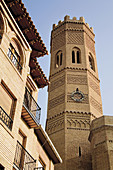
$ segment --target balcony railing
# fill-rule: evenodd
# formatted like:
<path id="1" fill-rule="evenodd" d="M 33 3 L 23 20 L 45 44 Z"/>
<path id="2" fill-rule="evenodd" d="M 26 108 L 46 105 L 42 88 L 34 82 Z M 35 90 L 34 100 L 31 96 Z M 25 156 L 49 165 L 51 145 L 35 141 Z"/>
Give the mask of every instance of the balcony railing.
<path id="1" fill-rule="evenodd" d="M 10 48 L 9 49 L 8 54 L 7 54 L 10 59 L 20 73 L 21 73 L 22 69 L 22 67 L 20 63 L 17 59 L 16 57 L 12 52 Z"/>
<path id="2" fill-rule="evenodd" d="M 31 116 L 35 121 L 38 125 L 40 123 L 40 119 L 41 109 L 35 100 L 32 96 L 30 92 L 29 92 L 27 88 L 25 88 L 25 92 L 23 105 L 25 106 Z"/>
<path id="3" fill-rule="evenodd" d="M 11 130 L 12 128 L 13 121 L 10 117 L 4 110 L 0 105 L 0 118 L 5 125 Z"/>
<path id="4" fill-rule="evenodd" d="M 34 170 L 36 167 L 36 161 L 28 152 L 17 140 L 16 152 L 15 153 L 14 163 L 16 167 L 20 170 Z"/>

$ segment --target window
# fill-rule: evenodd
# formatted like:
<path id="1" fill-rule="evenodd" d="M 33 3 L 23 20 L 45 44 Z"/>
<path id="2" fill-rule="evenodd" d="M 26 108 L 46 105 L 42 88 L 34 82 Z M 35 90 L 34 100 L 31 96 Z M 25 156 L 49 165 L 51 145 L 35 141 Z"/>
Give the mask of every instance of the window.
<path id="1" fill-rule="evenodd" d="M 11 92 L 5 83 L 2 81 L 0 85 L 0 90 L 1 96 L 0 105 L 5 111 L 13 120 L 14 116 L 14 115 L 16 103 L 16 99 Z"/>
<path id="2" fill-rule="evenodd" d="M 81 63 L 81 61 L 80 50 L 79 49 L 75 47 L 74 49 L 73 47 L 72 54 L 72 63 L 77 63 L 77 64 Z"/>
<path id="3" fill-rule="evenodd" d="M 15 109 L 16 103 L 16 99 L 11 92 L 4 82 L 2 81 L 0 85 L 1 100 L 0 101 L 0 118 L 3 123 L 11 130 L 12 128 L 14 116 Z"/>
<path id="4" fill-rule="evenodd" d="M 59 55 L 57 55 L 57 66 L 59 66 Z"/>
<path id="5" fill-rule="evenodd" d="M 63 54 L 62 51 L 58 51 L 56 55 L 55 67 L 57 68 L 62 65 L 63 58 Z"/>
<path id="6" fill-rule="evenodd" d="M 26 136 L 21 130 L 20 128 L 19 130 L 19 131 L 18 135 L 19 133 L 18 138 L 20 143 L 25 149 L 27 137 Z"/>
<path id="7" fill-rule="evenodd" d="M 16 166 L 20 169 L 22 169 L 23 170 L 26 166 L 26 168 L 26 169 L 31 169 L 30 166 L 28 164 L 30 164 L 28 163 L 32 160 L 28 159 L 30 158 L 28 152 L 26 155 L 25 145 L 26 147 L 26 140 L 27 138 L 23 132 L 19 129 L 18 136 L 19 141 L 17 141 L 17 147 L 16 145 L 15 155 L 14 162 Z M 31 163 L 32 166 L 32 161 Z M 28 167 L 29 166 L 29 167 L 30 168 L 27 168 Z M 27 165 L 26 163 L 27 162 Z"/>
<path id="8" fill-rule="evenodd" d="M 60 65 L 62 65 L 62 52 L 60 55 Z"/>
<path id="9" fill-rule="evenodd" d="M 80 63 L 80 53 L 81 52 L 77 51 L 77 63 Z"/>
<path id="10" fill-rule="evenodd" d="M 72 63 L 75 63 L 75 53 L 76 52 L 72 51 Z"/>
<path id="11" fill-rule="evenodd" d="M 89 65 L 92 70 L 95 71 L 95 67 L 94 60 L 91 54 L 89 54 Z"/>
<path id="12" fill-rule="evenodd" d="M 33 104 L 32 99 L 32 90 L 27 86 L 26 85 L 24 97 L 24 102 L 25 106 L 29 109 L 30 112 L 31 109 L 31 104 Z M 35 110 L 36 112 L 36 107 Z"/>
<path id="13" fill-rule="evenodd" d="M 81 147 L 79 145 L 79 157 L 81 157 Z"/>
<path id="14" fill-rule="evenodd" d="M 19 53 L 19 50 L 15 44 L 14 41 L 11 41 L 8 51 L 8 54 L 7 54 L 10 59 L 15 66 L 17 68 L 20 73 L 21 73 L 22 69 L 21 63 L 22 63 Z"/>

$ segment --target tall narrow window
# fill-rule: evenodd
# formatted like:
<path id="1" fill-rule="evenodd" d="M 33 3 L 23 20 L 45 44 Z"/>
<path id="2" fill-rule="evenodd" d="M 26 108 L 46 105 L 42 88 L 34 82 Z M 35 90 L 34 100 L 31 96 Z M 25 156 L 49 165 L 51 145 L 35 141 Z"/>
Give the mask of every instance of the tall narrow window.
<path id="1" fill-rule="evenodd" d="M 77 63 L 80 63 L 80 54 L 78 50 L 77 53 Z"/>
<path id="2" fill-rule="evenodd" d="M 14 162 L 18 168 L 19 169 L 23 170 L 24 169 L 29 169 L 30 168 L 31 170 L 29 163 L 30 162 L 32 166 L 32 159 L 31 161 L 28 153 L 28 151 L 27 153 L 25 149 L 26 141 L 27 138 L 26 137 L 20 129 L 19 128 L 19 133 L 18 138 L 19 142 L 18 140 L 17 143 L 15 155 Z"/>
<path id="3" fill-rule="evenodd" d="M 79 157 L 81 157 L 81 147 L 79 145 Z"/>
<path id="4" fill-rule="evenodd" d="M 57 55 L 57 66 L 59 66 L 59 55 Z"/>
<path id="5" fill-rule="evenodd" d="M 63 54 L 61 50 L 59 51 L 58 51 L 55 57 L 55 67 L 57 68 L 63 64 L 62 62 L 63 60 Z"/>
<path id="6" fill-rule="evenodd" d="M 62 65 L 62 52 L 60 55 L 60 65 Z"/>
<path id="7" fill-rule="evenodd" d="M 72 51 L 72 63 L 75 63 L 75 53 L 76 52 Z"/>
<path id="8" fill-rule="evenodd" d="M 90 53 L 89 58 L 89 65 L 92 70 L 95 71 L 95 66 L 93 57 L 92 57 Z"/>

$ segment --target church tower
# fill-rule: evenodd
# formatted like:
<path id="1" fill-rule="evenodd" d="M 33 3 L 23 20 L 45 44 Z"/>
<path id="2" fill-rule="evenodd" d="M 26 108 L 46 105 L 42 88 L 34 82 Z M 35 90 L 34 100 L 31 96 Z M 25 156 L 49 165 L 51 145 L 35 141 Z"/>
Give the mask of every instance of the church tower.
<path id="1" fill-rule="evenodd" d="M 91 170 L 92 165 L 91 164 L 90 144 L 88 140 L 90 129 L 90 124 L 92 120 L 98 117 L 102 116 L 102 103 L 101 98 L 99 81 L 98 74 L 96 57 L 95 50 L 95 43 L 94 39 L 95 35 L 92 27 L 90 28 L 88 24 L 87 24 L 82 16 L 78 21 L 75 16 L 71 20 L 69 16 L 65 16 L 63 21 L 59 21 L 57 25 L 53 24 L 53 29 L 51 33 L 51 54 L 50 81 L 48 99 L 48 110 L 46 126 L 46 130 L 59 153 L 63 160 L 63 163 L 56 165 L 55 170 Z"/>

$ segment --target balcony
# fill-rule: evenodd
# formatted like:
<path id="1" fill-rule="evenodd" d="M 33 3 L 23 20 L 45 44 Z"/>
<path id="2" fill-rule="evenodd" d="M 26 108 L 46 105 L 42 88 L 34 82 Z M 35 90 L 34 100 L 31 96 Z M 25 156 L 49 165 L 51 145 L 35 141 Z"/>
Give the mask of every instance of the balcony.
<path id="1" fill-rule="evenodd" d="M 10 117 L 4 110 L 0 105 L 0 118 L 5 125 L 11 130 L 12 128 L 13 121 Z"/>
<path id="2" fill-rule="evenodd" d="M 30 92 L 29 92 L 27 88 L 25 88 L 25 92 L 23 104 L 22 111 L 21 115 L 23 119 L 27 124 L 30 128 L 34 128 L 38 126 L 36 125 L 39 125 L 40 121 L 41 108 L 39 106 L 32 96 Z"/>
<path id="3" fill-rule="evenodd" d="M 21 144 L 17 141 L 16 149 L 14 161 L 14 165 L 20 170 L 34 170 L 36 166 L 36 161 L 28 152 Z"/>
<path id="4" fill-rule="evenodd" d="M 10 48 L 9 47 L 9 49 L 8 54 L 7 54 L 9 58 L 15 66 L 19 72 L 20 74 L 22 70 L 22 67 L 19 61 L 17 60 L 20 58 L 17 53 L 15 54 L 14 55 Z"/>

